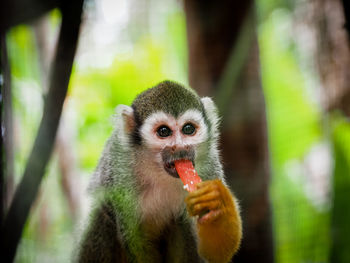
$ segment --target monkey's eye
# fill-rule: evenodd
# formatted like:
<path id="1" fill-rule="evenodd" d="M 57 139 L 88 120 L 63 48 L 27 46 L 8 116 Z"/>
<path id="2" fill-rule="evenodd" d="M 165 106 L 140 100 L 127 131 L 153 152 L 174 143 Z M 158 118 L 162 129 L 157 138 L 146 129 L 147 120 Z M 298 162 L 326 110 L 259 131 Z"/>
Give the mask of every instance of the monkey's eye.
<path id="1" fill-rule="evenodd" d="M 158 137 L 159 136 L 164 138 L 170 136 L 172 133 L 171 129 L 168 127 L 164 125 L 162 126 L 160 126 L 157 130 Z"/>
<path id="2" fill-rule="evenodd" d="M 193 135 L 195 132 L 196 128 L 190 123 L 188 123 L 184 125 L 182 129 L 182 133 L 186 135 Z"/>

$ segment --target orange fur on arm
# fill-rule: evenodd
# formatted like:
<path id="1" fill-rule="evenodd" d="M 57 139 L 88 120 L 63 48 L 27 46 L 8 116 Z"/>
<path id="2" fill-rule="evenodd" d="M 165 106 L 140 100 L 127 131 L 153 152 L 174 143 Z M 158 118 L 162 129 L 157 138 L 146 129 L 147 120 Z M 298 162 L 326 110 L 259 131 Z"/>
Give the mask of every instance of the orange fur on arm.
<path id="1" fill-rule="evenodd" d="M 188 211 L 191 216 L 200 216 L 197 221 L 198 241 L 198 253 L 209 262 L 216 263 L 220 263 L 229 262 L 239 247 L 242 235 L 241 221 L 238 208 L 233 196 L 230 191 L 220 180 L 216 179 L 217 180 L 205 181 L 197 185 L 197 190 L 191 193 L 187 196 L 186 201 Z"/>

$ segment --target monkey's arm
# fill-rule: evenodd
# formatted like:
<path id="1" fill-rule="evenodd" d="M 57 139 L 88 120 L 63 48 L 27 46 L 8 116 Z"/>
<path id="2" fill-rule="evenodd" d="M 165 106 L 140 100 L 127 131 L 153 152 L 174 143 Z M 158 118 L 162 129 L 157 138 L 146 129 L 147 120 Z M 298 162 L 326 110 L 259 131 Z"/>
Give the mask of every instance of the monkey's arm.
<path id="1" fill-rule="evenodd" d="M 197 190 L 190 193 L 186 198 L 187 209 L 191 217 L 192 216 L 199 216 L 197 221 L 198 241 L 198 251 L 201 256 L 210 262 L 220 263 L 229 262 L 237 250 L 239 246 L 242 234 L 241 225 L 241 221 L 238 208 L 230 191 L 219 179 L 206 181 L 197 184 Z"/>
<path id="2" fill-rule="evenodd" d="M 100 207 L 96 208 L 91 215 L 90 221 L 88 227 L 85 232 L 79 249 L 77 262 L 81 263 L 90 262 L 125 262 L 125 254 L 123 251 L 117 238 L 117 228 L 114 216 L 111 209 L 105 204 L 101 204 Z"/>

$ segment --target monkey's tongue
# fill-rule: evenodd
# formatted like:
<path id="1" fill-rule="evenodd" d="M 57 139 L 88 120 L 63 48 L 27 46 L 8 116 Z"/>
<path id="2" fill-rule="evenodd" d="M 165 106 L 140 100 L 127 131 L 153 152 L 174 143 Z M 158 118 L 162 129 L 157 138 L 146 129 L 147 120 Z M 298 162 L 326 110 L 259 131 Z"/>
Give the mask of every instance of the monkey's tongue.
<path id="1" fill-rule="evenodd" d="M 187 191 L 191 192 L 195 190 L 196 188 L 196 184 L 200 182 L 201 182 L 201 178 L 198 175 L 191 161 L 189 160 L 178 160 L 174 162 L 175 164 L 175 168 L 178 174 L 184 185 L 184 187 Z"/>

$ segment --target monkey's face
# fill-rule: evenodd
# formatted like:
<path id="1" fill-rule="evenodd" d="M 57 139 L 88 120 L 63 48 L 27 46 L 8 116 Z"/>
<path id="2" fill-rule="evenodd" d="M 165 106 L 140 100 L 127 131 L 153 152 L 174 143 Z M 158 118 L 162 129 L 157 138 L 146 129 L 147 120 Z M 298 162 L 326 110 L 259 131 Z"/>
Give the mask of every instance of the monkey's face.
<path id="1" fill-rule="evenodd" d="M 208 130 L 201 112 L 195 109 L 191 109 L 186 111 L 177 118 L 164 112 L 156 112 L 150 115 L 145 121 L 140 130 L 140 134 L 146 147 L 150 150 L 151 154 L 154 154 L 155 161 L 164 168 L 167 173 L 172 176 L 178 177 L 174 164 L 174 160 L 187 159 L 192 161 L 194 165 L 197 153 L 198 146 L 208 140 Z"/>

